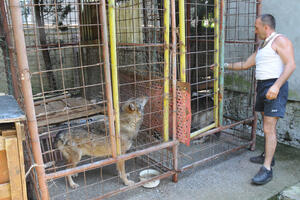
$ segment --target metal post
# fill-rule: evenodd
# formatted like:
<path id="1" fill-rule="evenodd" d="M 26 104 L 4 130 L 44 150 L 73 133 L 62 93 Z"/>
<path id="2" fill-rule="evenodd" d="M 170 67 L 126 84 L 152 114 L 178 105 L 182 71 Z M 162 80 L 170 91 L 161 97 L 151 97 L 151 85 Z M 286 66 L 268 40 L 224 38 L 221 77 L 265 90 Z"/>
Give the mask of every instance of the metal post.
<path id="1" fill-rule="evenodd" d="M 176 119 L 177 115 L 176 113 L 177 107 L 177 100 L 176 102 L 177 96 L 177 77 L 176 54 L 177 50 L 176 46 L 177 44 L 176 31 L 176 15 L 175 4 L 175 0 L 171 0 L 171 10 L 172 24 L 171 22 L 172 30 L 172 52 L 171 50 L 172 56 L 172 85 L 173 91 L 172 89 L 173 95 L 173 101 L 172 126 L 173 134 L 172 136 L 174 141 L 176 138 L 176 133 L 177 123 Z"/>
<path id="2" fill-rule="evenodd" d="M 214 74 L 214 114 L 214 118 L 216 126 L 219 126 L 218 105 L 219 101 L 219 90 L 218 92 L 219 86 L 219 56 L 220 52 L 219 45 L 220 40 L 219 33 L 219 21 L 220 23 L 219 14 L 219 10 L 220 12 L 219 5 L 219 0 L 214 0 L 214 4 L 215 6 L 214 11 L 215 21 L 215 25 L 214 36 L 215 34 L 214 41 L 214 51 L 215 49 L 214 58 L 215 67 Z"/>
<path id="3" fill-rule="evenodd" d="M 37 123 L 36 118 L 34 105 L 30 78 L 30 74 L 27 57 L 26 50 L 25 40 L 22 21 L 21 10 L 18 0 L 10 0 L 10 8 L 12 15 L 12 22 L 17 55 L 17 63 L 19 68 L 22 92 L 24 96 L 24 102 L 27 119 L 28 127 L 30 135 L 31 140 L 34 159 L 37 165 L 36 170 L 38 178 L 41 196 L 43 200 L 49 199 L 49 195 L 46 183 L 44 166 L 38 133 Z"/>
<path id="4" fill-rule="evenodd" d="M 112 157 L 115 158 L 116 156 L 116 144 L 115 129 L 114 125 L 113 106 L 112 94 L 111 81 L 110 65 L 109 56 L 108 33 L 107 27 L 106 8 L 105 0 L 101 0 L 101 4 L 99 9 L 100 17 L 101 24 L 102 24 L 101 28 L 103 47 L 104 68 L 105 76 L 105 80 L 107 99 L 108 116 L 109 120 L 109 132 L 111 144 Z"/>
<path id="5" fill-rule="evenodd" d="M 113 0 L 109 0 L 108 2 L 109 6 L 108 10 L 109 18 L 110 42 L 111 54 L 111 63 L 112 77 L 113 97 L 114 106 L 115 114 L 115 125 L 116 143 L 117 155 L 121 155 L 120 130 L 120 122 L 119 101 L 118 80 L 117 58 L 116 41 L 116 35 L 115 14 L 115 1 Z"/>
<path id="6" fill-rule="evenodd" d="M 186 49 L 188 53 L 187 56 L 187 70 L 188 68 L 187 74 L 188 80 L 191 80 L 191 69 L 190 71 L 191 65 L 191 53 L 190 55 L 191 49 L 190 37 L 191 35 L 191 5 L 190 0 L 186 0 L 186 35 Z M 196 21 L 197 19 L 197 18 L 195 19 Z M 195 22 L 198 23 L 197 21 Z"/>
<path id="7" fill-rule="evenodd" d="M 180 55 L 180 79 L 182 82 L 186 82 L 186 53 L 185 36 L 185 11 L 184 0 L 179 0 L 179 31 Z"/>
<path id="8" fill-rule="evenodd" d="M 169 40 L 169 33 L 170 13 L 170 0 L 165 0 L 164 3 L 164 98 L 164 106 L 163 110 L 164 112 L 163 116 L 164 136 L 164 140 L 165 142 L 169 140 L 169 49 L 170 45 Z"/>
<path id="9" fill-rule="evenodd" d="M 223 119 L 224 93 L 224 59 L 225 33 L 225 13 L 226 11 L 224 1 L 221 1 L 220 6 L 220 41 L 221 45 L 220 50 L 220 81 L 219 86 L 220 84 L 220 89 L 219 107 L 219 126 L 223 126 Z"/>
<path id="10" fill-rule="evenodd" d="M 172 36 L 172 73 L 173 101 L 172 121 L 173 139 L 174 140 L 176 140 L 177 123 L 176 119 L 177 101 L 176 102 L 177 96 L 177 86 L 176 82 L 177 78 L 176 61 L 176 42 L 177 44 L 176 37 L 176 13 L 175 0 L 171 0 L 171 16 Z M 174 145 L 172 150 L 173 156 L 173 167 L 176 172 L 178 169 L 178 145 Z M 177 182 L 178 180 L 178 175 L 177 173 L 173 175 L 173 182 Z"/>
<path id="11" fill-rule="evenodd" d="M 253 111 L 254 119 L 252 124 L 251 137 L 252 143 L 250 147 L 250 150 L 254 151 L 256 146 L 256 138 L 257 120 L 257 113 L 255 112 L 256 94 L 256 85 L 255 72 L 255 68 L 254 70 L 253 76 L 254 84 L 254 94 L 253 107 Z M 258 0 L 256 6 L 256 15 L 257 17 L 261 15 L 262 5 L 262 0 Z M 255 40 L 256 44 L 258 42 L 258 38 L 256 34 L 255 36 Z"/>

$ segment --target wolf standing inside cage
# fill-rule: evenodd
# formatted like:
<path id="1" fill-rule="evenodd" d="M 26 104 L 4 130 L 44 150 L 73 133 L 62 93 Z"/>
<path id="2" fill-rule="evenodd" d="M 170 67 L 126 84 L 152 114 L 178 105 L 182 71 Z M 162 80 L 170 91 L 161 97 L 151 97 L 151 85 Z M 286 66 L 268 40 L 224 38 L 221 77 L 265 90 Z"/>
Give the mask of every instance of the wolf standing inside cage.
<path id="1" fill-rule="evenodd" d="M 263 120 L 263 128 L 265 139 L 265 152 L 258 156 L 249 158 L 252 163 L 264 164 L 252 179 L 252 183 L 260 185 L 265 184 L 272 180 L 273 172 L 271 167 L 275 165 L 274 155 L 277 143 L 276 130 L 276 125 L 278 118 L 282 118 L 284 117 L 288 94 L 288 79 L 296 68 L 294 57 L 294 53 L 293 46 L 290 40 L 284 36 L 275 32 L 275 18 L 269 14 L 263 14 L 256 19 L 255 26 L 255 32 L 259 38 L 263 41 L 256 52 L 251 55 L 245 62 L 229 63 L 224 64 L 225 69 L 234 70 L 246 70 L 256 65 L 257 93 L 255 111 L 261 113 Z"/>

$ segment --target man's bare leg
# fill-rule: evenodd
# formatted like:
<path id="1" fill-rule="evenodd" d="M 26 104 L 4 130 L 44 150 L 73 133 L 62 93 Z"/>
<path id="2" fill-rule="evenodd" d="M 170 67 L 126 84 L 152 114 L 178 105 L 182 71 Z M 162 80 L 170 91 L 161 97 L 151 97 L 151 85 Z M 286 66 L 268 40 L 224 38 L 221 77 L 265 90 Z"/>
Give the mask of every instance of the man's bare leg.
<path id="1" fill-rule="evenodd" d="M 262 112 L 263 120 L 263 127 L 265 138 L 265 144 L 264 163 L 263 165 L 258 172 L 252 179 L 252 183 L 259 185 L 262 185 L 267 183 L 272 180 L 273 174 L 273 172 L 271 168 L 271 164 L 275 151 L 277 143 L 276 134 L 276 124 L 278 119 L 277 117 L 273 117 L 265 116 Z"/>
<path id="2" fill-rule="evenodd" d="M 275 117 L 263 116 L 263 127 L 265 138 L 265 154 L 264 167 L 268 169 L 269 171 L 271 168 L 271 164 L 276 148 L 277 143 L 276 130 L 276 126 L 278 119 L 278 117 Z"/>

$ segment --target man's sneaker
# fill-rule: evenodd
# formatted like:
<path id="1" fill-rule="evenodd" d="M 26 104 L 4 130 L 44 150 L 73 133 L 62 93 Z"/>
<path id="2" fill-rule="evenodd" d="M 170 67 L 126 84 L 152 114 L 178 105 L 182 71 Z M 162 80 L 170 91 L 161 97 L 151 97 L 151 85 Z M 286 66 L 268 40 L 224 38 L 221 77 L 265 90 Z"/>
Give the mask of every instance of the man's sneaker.
<path id="1" fill-rule="evenodd" d="M 250 158 L 250 162 L 258 164 L 264 164 L 264 160 L 265 158 L 264 151 L 261 155 L 253 157 Z M 274 156 L 271 163 L 271 166 L 274 166 L 275 165 L 275 161 Z"/>
<path id="2" fill-rule="evenodd" d="M 266 169 L 264 166 L 262 166 L 257 174 L 256 174 L 252 180 L 252 183 L 259 185 L 262 185 L 267 183 L 272 180 L 273 175 L 272 171 L 272 167 L 271 170 Z"/>

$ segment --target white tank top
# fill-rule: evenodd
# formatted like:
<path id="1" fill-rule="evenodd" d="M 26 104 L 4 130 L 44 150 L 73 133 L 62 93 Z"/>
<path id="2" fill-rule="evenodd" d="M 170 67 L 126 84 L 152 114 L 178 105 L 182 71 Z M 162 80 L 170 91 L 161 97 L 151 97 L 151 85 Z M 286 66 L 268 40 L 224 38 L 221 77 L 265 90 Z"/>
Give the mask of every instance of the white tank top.
<path id="1" fill-rule="evenodd" d="M 266 46 L 258 50 L 256 56 L 256 79 L 259 80 L 263 80 L 270 79 L 279 78 L 284 68 L 284 64 L 280 57 L 271 47 L 273 42 L 280 34 L 276 34 L 267 44 Z"/>

